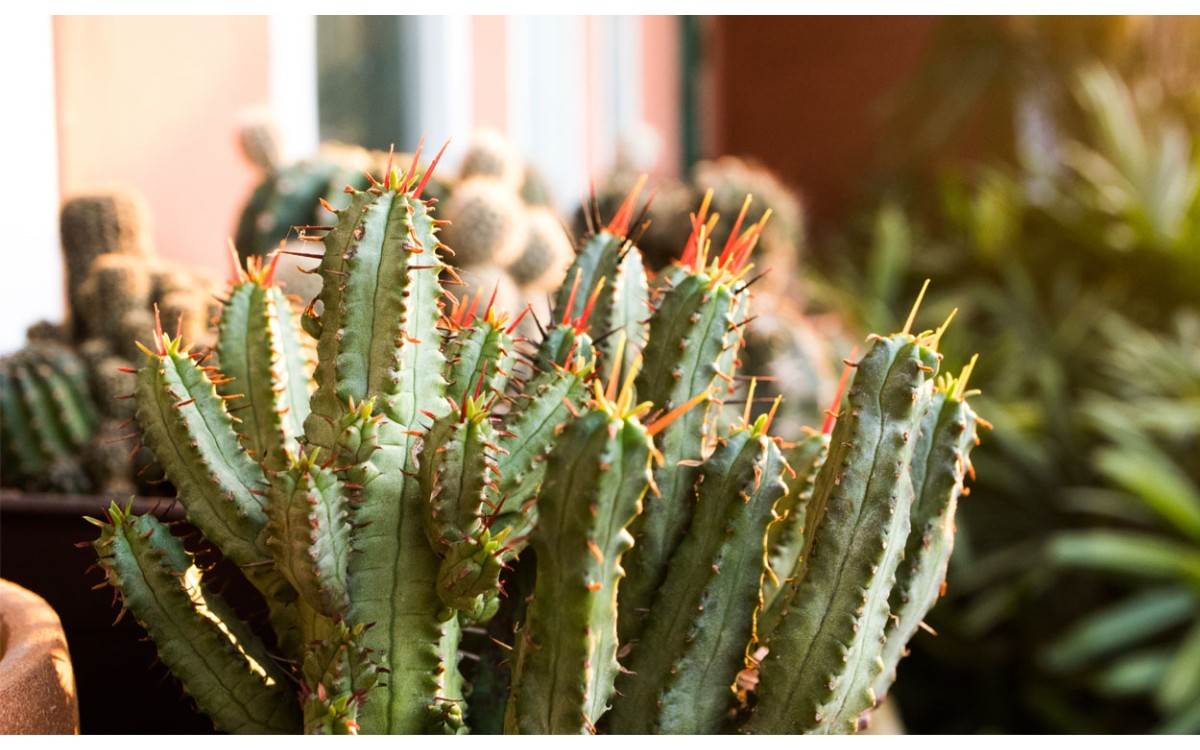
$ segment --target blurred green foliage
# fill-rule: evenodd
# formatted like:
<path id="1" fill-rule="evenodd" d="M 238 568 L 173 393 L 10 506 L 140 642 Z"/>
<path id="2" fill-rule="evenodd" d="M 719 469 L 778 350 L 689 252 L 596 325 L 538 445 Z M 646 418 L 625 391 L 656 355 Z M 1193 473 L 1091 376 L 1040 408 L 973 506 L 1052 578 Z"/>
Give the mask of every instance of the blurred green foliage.
<path id="1" fill-rule="evenodd" d="M 976 455 L 979 480 L 960 508 L 960 540 L 951 564 L 948 594 L 928 619 L 940 637 L 918 636 L 896 695 L 910 731 L 1200 732 L 1200 151 L 1197 95 L 1180 70 L 1200 71 L 1200 26 L 1111 17 L 1073 23 L 1056 19 L 950 19 L 925 72 L 890 102 L 898 141 L 908 141 L 904 157 L 892 160 L 875 199 L 853 228 L 816 256 L 826 280 L 821 299 L 869 327 L 888 326 L 902 314 L 925 278 L 933 279 L 923 312 L 936 318 L 957 307 L 959 319 L 942 340 L 951 369 L 974 354 L 954 332 L 972 330 L 973 344 L 989 352 L 971 381 L 984 391 L 977 410 L 996 425 Z"/>

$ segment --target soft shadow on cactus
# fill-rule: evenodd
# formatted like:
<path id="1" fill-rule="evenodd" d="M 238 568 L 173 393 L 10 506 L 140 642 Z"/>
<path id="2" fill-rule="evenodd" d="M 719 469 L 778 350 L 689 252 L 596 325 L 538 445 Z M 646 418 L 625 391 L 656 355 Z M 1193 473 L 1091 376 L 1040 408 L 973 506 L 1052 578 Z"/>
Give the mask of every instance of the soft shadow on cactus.
<path id="1" fill-rule="evenodd" d="M 263 638 L 224 603 L 186 548 L 154 517 L 133 517 L 114 504 L 95 544 L 106 579 L 158 644 L 160 656 L 219 729 L 238 732 L 389 733 L 463 732 L 468 724 L 516 733 L 855 732 L 886 693 L 905 644 L 942 590 L 954 519 L 979 421 L 967 403 L 966 377 L 939 376 L 941 329 L 913 334 L 913 316 L 898 334 L 872 337 L 823 431 L 809 430 L 792 443 L 771 435 L 774 410 L 755 418 L 753 379 L 737 417 L 728 420 L 748 313 L 748 274 L 764 222 L 736 221 L 724 244 L 709 240 L 715 222 L 698 211 L 681 257 L 651 281 L 635 243 L 636 190 L 605 224 L 593 206 L 591 224 L 536 345 L 514 336 L 518 322 L 477 297 L 451 298 L 457 272 L 444 261 L 437 220 L 422 193 L 438 158 L 422 173 L 413 165 L 352 193 L 333 224 L 303 230 L 322 239 L 320 303 L 298 313 L 272 282 L 277 258 L 238 270 L 226 298 L 214 363 L 158 329 L 137 376 L 136 402 L 145 438 L 174 482 L 189 520 L 261 593 L 272 636 Z M 487 668 L 460 669 L 462 643 L 492 620 L 517 623 L 507 643 L 511 679 Z M 315 367 L 301 344 L 302 334 L 316 339 Z"/>

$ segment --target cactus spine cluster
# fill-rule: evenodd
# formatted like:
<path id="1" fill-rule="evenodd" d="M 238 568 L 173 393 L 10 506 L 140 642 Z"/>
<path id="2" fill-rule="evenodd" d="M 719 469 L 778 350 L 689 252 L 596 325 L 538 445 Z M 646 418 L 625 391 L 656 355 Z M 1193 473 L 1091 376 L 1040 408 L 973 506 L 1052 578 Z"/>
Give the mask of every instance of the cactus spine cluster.
<path id="1" fill-rule="evenodd" d="M 506 703 L 502 728 L 513 733 L 853 731 L 886 688 L 904 642 L 941 586 L 954 508 L 975 430 L 962 379 L 936 385 L 938 332 L 877 337 L 861 362 L 835 427 L 791 445 L 770 434 L 772 414 L 751 418 L 752 391 L 740 418 L 723 425 L 721 403 L 731 393 L 748 308 L 746 275 L 763 220 L 743 228 L 744 212 L 719 250 L 707 238 L 717 218 L 698 214 L 682 258 L 650 284 L 629 234 L 638 194 L 583 242 L 537 350 L 523 349 L 512 320 L 479 298 L 451 302 L 443 285 L 455 283 L 424 188 L 414 157 L 413 166 L 357 191 L 324 233 L 319 302 L 296 317 L 273 285 L 274 261 L 238 272 L 221 321 L 219 370 L 159 329 L 138 376 L 136 399 L 146 441 L 165 466 L 191 521 L 261 594 L 275 638 L 271 648 L 214 593 L 189 553 L 154 518 L 135 518 L 114 505 L 95 544 L 107 580 L 159 644 L 161 657 L 220 730 L 262 732 L 461 732 L 474 705 Z M 507 698 L 494 678 L 468 685 L 458 665 L 464 630 L 518 607 Z M 532 550 L 536 577 L 528 599 L 504 595 L 508 569 L 526 562 Z M 298 330 L 317 339 L 311 378 Z M 921 543 L 908 543 L 910 525 L 921 530 Z"/>

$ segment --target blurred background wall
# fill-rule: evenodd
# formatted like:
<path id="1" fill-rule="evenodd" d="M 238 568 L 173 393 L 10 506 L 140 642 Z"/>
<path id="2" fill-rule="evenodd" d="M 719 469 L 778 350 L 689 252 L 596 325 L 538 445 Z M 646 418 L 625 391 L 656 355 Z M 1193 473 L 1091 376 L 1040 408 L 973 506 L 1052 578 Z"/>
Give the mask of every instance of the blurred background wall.
<path id="1" fill-rule="evenodd" d="M 452 137 L 462 150 L 476 127 L 490 126 L 507 132 L 545 175 L 566 208 L 579 204 L 591 176 L 603 175 L 612 165 L 619 132 L 645 122 L 663 137 L 654 169 L 668 175 L 679 171 L 679 19 L 667 17 L 135 17 L 61 16 L 25 18 L 23 37 L 40 57 L 13 63 L 38 75 L 22 84 L 31 92 L 24 153 L 43 175 L 55 172 L 45 159 L 55 158 L 58 179 L 46 185 L 60 199 L 109 184 L 127 183 L 146 193 L 154 220 L 154 239 L 159 254 L 198 268 L 223 269 L 225 245 L 257 174 L 239 153 L 236 138 L 239 119 L 249 108 L 266 106 L 278 120 L 287 158 L 311 155 L 320 140 L 341 140 L 375 148 L 412 149 L 423 133 L 433 145 Z M 38 286 L 6 284 L 0 352 L 19 348 L 25 327 L 41 318 L 62 319 L 62 298 L 54 210 L 33 219 L 28 243 L 36 247 Z M 452 146 L 445 162 L 454 167 L 457 154 Z"/>
<path id="2" fill-rule="evenodd" d="M 881 132 L 875 106 L 880 95 L 912 73 L 929 38 L 933 18 L 441 17 L 61 17 L 23 20 L 45 59 L 30 67 L 42 76 L 25 84 L 42 95 L 29 108 L 44 121 L 55 122 L 56 139 L 26 152 L 57 159 L 56 193 L 62 198 L 107 184 L 129 183 L 147 194 L 154 219 L 154 238 L 159 254 L 200 268 L 223 269 L 223 247 L 257 175 L 237 150 L 238 119 L 251 107 L 267 107 L 280 123 L 286 158 L 310 156 L 322 140 L 338 140 L 375 148 L 411 149 L 423 133 L 431 144 L 456 139 L 446 158 L 451 169 L 475 127 L 490 126 L 506 132 L 547 178 L 565 210 L 577 206 L 589 183 L 612 169 L 621 136 L 629 136 L 652 154 L 641 166 L 659 176 L 677 176 L 700 158 L 732 152 L 769 161 L 789 184 L 804 187 L 809 209 L 819 220 L 846 208 L 854 181 L 869 165 Z M 45 282 L 37 293 L 15 285 L 4 303 L 7 323 L 0 338 L 0 351 L 19 347 L 24 327 L 61 309 L 61 290 Z M 38 220 L 39 269 L 48 280 L 57 276 L 54 217 L 49 210 Z"/>

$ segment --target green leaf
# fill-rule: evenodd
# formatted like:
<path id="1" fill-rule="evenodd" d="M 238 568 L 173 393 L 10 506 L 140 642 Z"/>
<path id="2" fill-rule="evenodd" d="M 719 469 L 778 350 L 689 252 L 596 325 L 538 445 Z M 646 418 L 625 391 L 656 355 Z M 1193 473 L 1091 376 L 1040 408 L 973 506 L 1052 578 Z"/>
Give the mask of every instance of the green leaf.
<path id="1" fill-rule="evenodd" d="M 1167 672 L 1155 695 L 1156 701 L 1165 712 L 1180 711 L 1196 704 L 1200 704 L 1200 620 L 1193 625 L 1175 654 Z"/>
<path id="2" fill-rule="evenodd" d="M 1194 540 L 1200 541 L 1200 490 L 1180 468 L 1162 453 L 1150 447 L 1138 448 L 1128 444 L 1122 448 L 1102 448 L 1096 452 L 1095 467 L 1105 476 L 1134 495 L 1173 527 Z"/>
<path id="3" fill-rule="evenodd" d="M 1189 589 L 1161 588 L 1140 593 L 1121 602 L 1087 616 L 1048 648 L 1042 658 L 1051 669 L 1062 670 L 1080 669 L 1099 658 L 1144 641 L 1188 620 L 1197 610 L 1197 595 Z"/>
<path id="4" fill-rule="evenodd" d="M 1200 550 L 1145 533 L 1102 530 L 1087 530 L 1060 534 L 1050 543 L 1049 552 L 1052 561 L 1063 566 L 1085 568 L 1140 577 L 1157 578 L 1182 578 L 1194 584 L 1200 583 Z"/>
<path id="5" fill-rule="evenodd" d="M 1121 659 L 1098 675 L 1094 683 L 1095 690 L 1108 697 L 1125 697 L 1152 693 L 1165 677 L 1171 663 L 1172 653 L 1168 650 L 1162 648 L 1137 652 Z"/>

